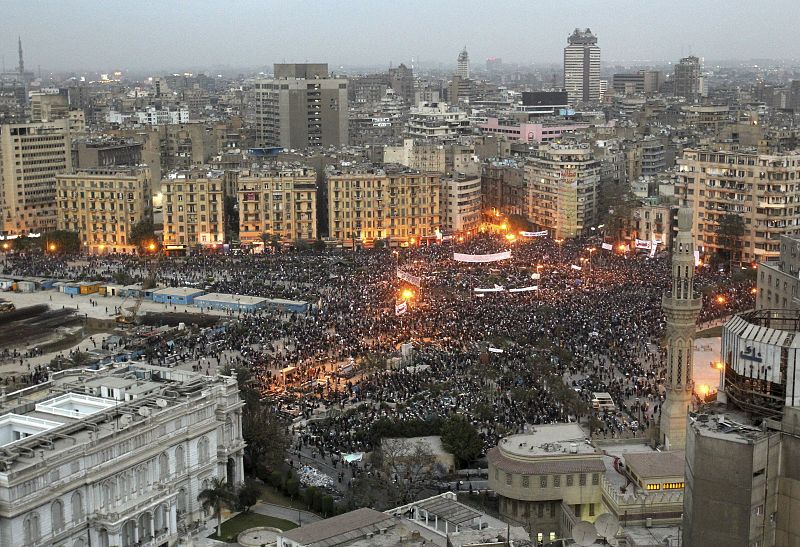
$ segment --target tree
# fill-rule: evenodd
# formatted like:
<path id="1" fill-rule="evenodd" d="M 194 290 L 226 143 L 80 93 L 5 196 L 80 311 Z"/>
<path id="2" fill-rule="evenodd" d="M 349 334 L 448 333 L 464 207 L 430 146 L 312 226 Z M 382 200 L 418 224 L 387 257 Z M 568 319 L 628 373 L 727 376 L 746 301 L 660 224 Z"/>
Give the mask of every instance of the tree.
<path id="1" fill-rule="evenodd" d="M 252 384 L 250 371 L 245 367 L 241 367 L 236 370 L 236 374 L 241 396 L 245 403 L 242 414 L 242 433 L 246 445 L 244 457 L 246 467 L 251 470 L 259 466 L 264 466 L 266 472 L 271 472 L 277 470 L 283 465 L 285 452 L 289 444 L 289 440 L 285 424 L 278 415 L 274 408 L 261 400 L 261 394 Z"/>
<path id="2" fill-rule="evenodd" d="M 424 487 L 432 481 L 436 464 L 436 458 L 424 442 L 401 438 L 384 439 L 378 450 L 379 454 L 377 459 L 382 469 L 389 477 L 389 481 L 394 481 L 401 497 L 401 503 L 406 503 L 414 500 Z"/>
<path id="3" fill-rule="evenodd" d="M 298 496 L 299 492 L 299 486 L 300 486 L 298 478 L 291 478 L 286 481 L 286 493 L 292 501 Z"/>
<path id="4" fill-rule="evenodd" d="M 238 487 L 236 494 L 236 498 L 238 508 L 245 513 L 249 512 L 251 507 L 257 503 L 262 490 L 260 484 L 253 480 L 248 480 Z"/>
<path id="5" fill-rule="evenodd" d="M 452 414 L 445 421 L 441 430 L 441 438 L 443 447 L 454 455 L 457 460 L 459 468 L 463 464 L 472 461 L 480 455 L 483 449 L 482 441 L 476 429 L 465 416 L 458 414 Z"/>
<path id="6" fill-rule="evenodd" d="M 741 239 L 745 232 L 745 225 L 742 217 L 737 214 L 728 212 L 720 220 L 716 231 L 718 247 L 727 258 L 729 265 L 729 270 L 732 270 L 733 261 L 737 255 L 737 251 L 741 246 Z"/>
<path id="7" fill-rule="evenodd" d="M 631 218 L 634 208 L 639 205 L 639 201 L 627 185 L 606 183 L 600 190 L 598 211 L 601 224 L 605 224 L 605 233 L 613 239 L 618 240 L 623 238 L 631 222 Z"/>
<path id="8" fill-rule="evenodd" d="M 226 237 L 227 241 L 238 240 L 239 232 L 239 210 L 236 198 L 232 196 L 226 196 L 224 202 L 224 206 L 226 218 L 225 227 Z"/>
<path id="9" fill-rule="evenodd" d="M 325 243 L 321 240 L 320 241 L 319 239 L 314 241 L 312 245 L 312 249 L 316 252 L 320 252 L 325 251 L 326 247 Z"/>
<path id="10" fill-rule="evenodd" d="M 136 245 L 140 253 L 142 253 L 151 250 L 150 245 L 153 244 L 158 245 L 155 233 L 155 228 L 152 220 L 144 219 L 133 226 L 128 237 L 129 244 Z"/>
<path id="11" fill-rule="evenodd" d="M 75 232 L 63 230 L 55 230 L 43 234 L 40 239 L 42 247 L 45 253 L 72 254 L 80 252 L 81 244 L 79 234 Z"/>
<path id="12" fill-rule="evenodd" d="M 203 490 L 199 493 L 197 498 L 201 503 L 203 510 L 213 510 L 214 514 L 217 519 L 217 537 L 221 537 L 221 513 L 223 506 L 230 507 L 234 501 L 234 497 L 230 488 L 223 479 L 216 477 L 213 478 L 209 487 Z"/>

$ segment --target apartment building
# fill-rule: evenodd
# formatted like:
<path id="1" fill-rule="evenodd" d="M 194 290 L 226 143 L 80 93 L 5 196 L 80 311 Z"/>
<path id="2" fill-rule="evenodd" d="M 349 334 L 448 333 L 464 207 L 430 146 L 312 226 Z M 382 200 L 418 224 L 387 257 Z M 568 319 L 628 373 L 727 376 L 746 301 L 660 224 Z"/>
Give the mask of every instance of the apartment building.
<path id="1" fill-rule="evenodd" d="M 379 239 L 388 240 L 389 244 L 414 244 L 422 239 L 435 237 L 440 227 L 440 175 L 409 170 L 397 169 L 387 166 L 385 170 L 363 169 L 330 172 L 327 176 L 328 212 L 328 232 L 330 237 L 340 241 L 345 245 L 370 244 Z"/>
<path id="2" fill-rule="evenodd" d="M 570 143 L 558 144 L 554 143 L 540 148 L 525 164 L 525 180 L 527 191 L 527 218 L 541 230 L 548 230 L 553 238 L 569 238 L 581 235 L 597 221 L 598 191 L 600 180 L 600 162 L 595 159 L 588 143 Z"/>
<path id="3" fill-rule="evenodd" d="M 525 170 L 521 163 L 511 159 L 488 162 L 483 167 L 481 176 L 483 208 L 487 210 L 495 210 L 507 215 L 527 215 L 527 191 L 525 181 Z"/>
<path id="4" fill-rule="evenodd" d="M 757 289 L 756 310 L 767 309 L 790 310 L 795 311 L 800 310 L 800 237 L 791 235 L 779 235 L 780 247 L 778 260 L 759 262 L 757 266 Z"/>
<path id="5" fill-rule="evenodd" d="M 470 121 L 466 112 L 456 107 L 443 102 L 423 103 L 410 109 L 406 132 L 409 137 L 415 138 L 436 139 L 446 141 L 457 140 L 459 136 L 471 133 Z"/>
<path id="6" fill-rule="evenodd" d="M 241 243 L 263 248 L 264 242 L 263 234 L 277 238 L 280 242 L 309 241 L 317 240 L 317 187 L 315 170 L 305 167 L 287 167 L 283 168 L 268 168 L 240 172 L 237 191 L 239 208 L 239 237 Z"/>
<path id="7" fill-rule="evenodd" d="M 725 250 L 717 235 L 719 223 L 727 214 L 738 214 L 744 222 L 744 232 L 739 249 L 734 250 L 733 261 L 743 263 L 775 259 L 779 257 L 781 235 L 797 234 L 800 228 L 800 153 L 762 154 L 752 150 L 727 151 L 711 147 L 685 149 L 682 158 L 678 159 L 680 181 L 685 187 L 686 196 L 694 211 L 693 231 L 698 248 L 704 257 Z"/>
<path id="8" fill-rule="evenodd" d="M 65 174 L 56 176 L 57 216 L 57 229 L 78 232 L 84 250 L 94 254 L 109 253 L 134 253 L 137 247 L 129 241 L 133 227 L 142 220 L 152 221 L 152 184 L 149 167 L 108 167 L 80 170 L 74 174 Z"/>
<path id="9" fill-rule="evenodd" d="M 204 511 L 196 496 L 217 477 L 235 486 L 243 481 L 242 405 L 236 380 L 153 366 L 127 364 L 95 371 L 74 369 L 53 373 L 49 382 L 3 396 L 0 402 L 0 464 L 5 479 L 0 486 L 0 545 L 93 547 L 176 545 L 187 535 L 187 527 L 216 516 Z"/>
<path id="10" fill-rule="evenodd" d="M 223 244 L 225 239 L 225 224 L 224 189 L 226 182 L 224 172 L 198 169 L 172 173 L 162 183 L 164 226 L 163 237 L 165 249 L 169 252 L 180 253 L 200 247 L 212 247 Z"/>
<path id="11" fill-rule="evenodd" d="M 61 119 L 56 121 L 0 125 L 0 216 L 0 225 L 5 235 L 54 230 L 56 226 L 56 175 L 72 171 L 70 120 Z"/>
<path id="12" fill-rule="evenodd" d="M 463 177 L 459 177 L 442 179 L 442 187 L 440 196 L 441 202 L 440 208 L 442 221 L 442 231 L 451 234 L 457 233 L 476 234 L 480 226 L 482 209 L 481 182 L 481 177 Z"/>

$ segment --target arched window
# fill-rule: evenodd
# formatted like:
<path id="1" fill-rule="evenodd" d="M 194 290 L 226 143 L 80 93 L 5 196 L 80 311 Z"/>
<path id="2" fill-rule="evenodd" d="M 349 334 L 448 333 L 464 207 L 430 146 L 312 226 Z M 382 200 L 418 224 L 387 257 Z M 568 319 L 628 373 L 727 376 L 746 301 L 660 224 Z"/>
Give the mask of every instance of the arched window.
<path id="1" fill-rule="evenodd" d="M 199 464 L 202 465 L 206 464 L 209 459 L 208 439 L 202 436 L 198 442 L 198 452 Z"/>
<path id="2" fill-rule="evenodd" d="M 25 544 L 31 544 L 36 542 L 40 539 L 39 517 L 38 513 L 34 512 L 25 517 L 23 523 Z"/>
<path id="3" fill-rule="evenodd" d="M 85 547 L 85 543 L 83 539 L 79 538 L 78 540 L 77 538 L 73 544 L 73 547 Z"/>
<path id="4" fill-rule="evenodd" d="M 226 443 L 231 443 L 233 439 L 233 425 L 230 416 L 226 417 L 224 429 L 225 433 L 224 438 Z"/>
<path id="5" fill-rule="evenodd" d="M 55 500 L 51 505 L 51 524 L 53 531 L 61 531 L 64 527 L 64 518 L 63 505 L 60 500 Z"/>
<path id="6" fill-rule="evenodd" d="M 160 481 L 166 481 L 169 476 L 169 464 L 168 457 L 166 453 L 162 453 L 158 458 L 159 478 Z"/>
<path id="7" fill-rule="evenodd" d="M 82 501 L 82 496 L 79 492 L 75 492 L 71 498 L 71 504 L 72 522 L 81 522 L 84 518 L 84 513 Z"/>
<path id="8" fill-rule="evenodd" d="M 178 514 L 184 514 L 187 510 L 187 497 L 185 488 L 180 488 L 178 493 L 177 500 L 177 510 Z"/>
<path id="9" fill-rule="evenodd" d="M 175 450 L 175 460 L 176 474 L 179 475 L 183 474 L 185 470 L 185 459 L 184 450 L 182 445 L 178 445 Z"/>
<path id="10" fill-rule="evenodd" d="M 111 485 L 110 481 L 107 480 L 102 483 L 102 503 L 103 507 L 107 508 L 111 507 L 112 502 L 113 498 L 113 494 Z"/>

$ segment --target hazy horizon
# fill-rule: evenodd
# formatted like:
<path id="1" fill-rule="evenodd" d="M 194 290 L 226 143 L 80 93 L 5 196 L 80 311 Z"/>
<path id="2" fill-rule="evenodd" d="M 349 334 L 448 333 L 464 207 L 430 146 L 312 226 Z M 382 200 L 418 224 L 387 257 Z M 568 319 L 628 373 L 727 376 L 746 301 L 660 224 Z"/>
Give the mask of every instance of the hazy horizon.
<path id="1" fill-rule="evenodd" d="M 264 68 L 275 62 L 327 62 L 331 66 L 385 66 L 422 59 L 422 67 L 453 66 L 460 50 L 466 45 L 473 65 L 482 67 L 487 57 L 496 56 L 509 63 L 532 64 L 560 63 L 567 36 L 577 27 L 589 27 L 597 35 L 604 64 L 661 64 L 691 54 L 710 60 L 792 59 L 796 54 L 791 15 L 797 6 L 787 0 L 772 0 L 767 5 L 741 0 L 691 2 L 572 0 L 565 11 L 563 2 L 547 2 L 444 0 L 433 3 L 411 0 L 395 5 L 377 1 L 317 2 L 306 0 L 287 2 L 245 0 L 228 2 L 192 1 L 87 2 L 68 0 L 58 3 L 9 0 L 0 9 L 0 49 L 6 70 L 17 66 L 17 35 L 22 37 L 26 67 L 30 70 L 67 71 L 133 71 L 179 70 L 197 67 Z"/>

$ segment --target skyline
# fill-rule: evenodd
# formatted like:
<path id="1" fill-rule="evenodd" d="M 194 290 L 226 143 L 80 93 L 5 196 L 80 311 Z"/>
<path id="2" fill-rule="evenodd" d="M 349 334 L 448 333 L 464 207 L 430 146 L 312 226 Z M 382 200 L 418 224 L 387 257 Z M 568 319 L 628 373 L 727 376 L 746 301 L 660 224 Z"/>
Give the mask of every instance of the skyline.
<path id="1" fill-rule="evenodd" d="M 793 50 L 791 22 L 783 16 L 794 8 L 788 0 L 771 1 L 769 10 L 746 1 L 696 3 L 680 0 L 667 6 L 656 2 L 598 2 L 575 0 L 569 13 L 549 15 L 564 4 L 501 2 L 486 10 L 480 2 L 447 0 L 430 6 L 419 0 L 408 0 L 400 8 L 354 0 L 344 4 L 318 4 L 305 0 L 291 3 L 243 1 L 223 6 L 209 0 L 125 3 L 117 1 L 88 5 L 73 0 L 57 4 L 14 1 L 6 3 L 0 25 L 0 51 L 6 71 L 17 66 L 17 36 L 22 36 L 27 68 L 51 71 L 132 71 L 183 70 L 202 67 L 263 68 L 277 62 L 328 62 L 332 68 L 342 66 L 385 66 L 422 60 L 423 68 L 454 65 L 459 52 L 466 44 L 473 66 L 482 65 L 487 57 L 499 57 L 510 64 L 560 64 L 567 37 L 575 27 L 590 28 L 598 37 L 603 64 L 662 64 L 693 54 L 710 61 L 767 59 L 787 60 Z M 737 24 L 734 39 L 729 30 Z"/>

